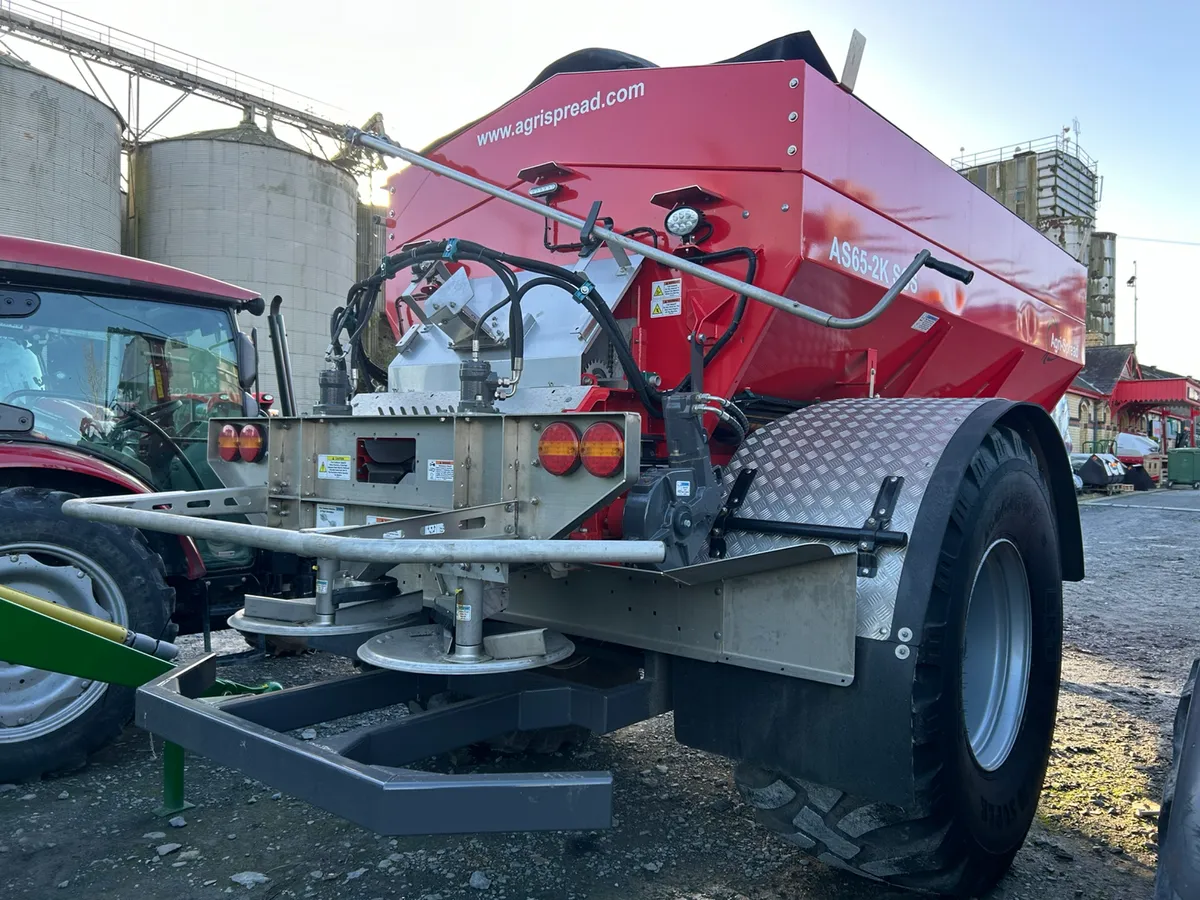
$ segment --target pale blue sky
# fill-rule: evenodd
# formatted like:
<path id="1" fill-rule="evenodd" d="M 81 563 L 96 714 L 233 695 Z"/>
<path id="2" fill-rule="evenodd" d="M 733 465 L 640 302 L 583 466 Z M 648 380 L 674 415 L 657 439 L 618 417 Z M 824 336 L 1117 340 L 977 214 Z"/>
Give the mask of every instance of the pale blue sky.
<path id="1" fill-rule="evenodd" d="M 1002 3 L 760 0 L 682 4 L 612 0 L 589 5 L 550 0 L 352 3 L 287 0 L 208 0 L 204 4 L 156 0 L 59 0 L 72 11 L 325 101 L 358 122 L 380 109 L 392 136 L 415 148 L 495 107 L 517 93 L 547 62 L 582 46 L 604 46 L 627 51 L 664 65 L 696 64 L 724 58 L 791 31 L 811 29 L 838 72 L 853 27 L 868 37 L 856 93 L 943 159 L 1050 135 L 1079 118 L 1082 148 L 1098 161 L 1105 185 L 1097 228 L 1122 235 L 1200 242 L 1200 48 L 1200 2 L 1006 1 Z M 1200 376 L 1200 246 L 1151 243 L 1118 238 L 1118 341 L 1132 339 L 1132 292 L 1123 285 L 1137 259 L 1139 276 L 1139 354 L 1142 361 Z M 234 123 L 237 114 L 189 99 L 159 129 L 170 134 Z M 29 59 L 56 74 L 78 80 L 69 64 L 30 50 Z M 143 119 L 156 115 L 165 95 L 143 91 Z M 104 78 L 117 101 L 124 103 L 124 80 Z"/>

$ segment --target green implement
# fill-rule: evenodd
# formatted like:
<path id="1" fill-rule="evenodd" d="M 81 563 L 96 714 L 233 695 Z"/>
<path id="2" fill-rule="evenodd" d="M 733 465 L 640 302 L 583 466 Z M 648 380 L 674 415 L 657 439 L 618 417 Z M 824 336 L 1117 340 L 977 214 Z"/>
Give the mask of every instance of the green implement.
<path id="1" fill-rule="evenodd" d="M 73 613 L 73 620 L 88 626 L 90 631 L 0 595 L 0 661 L 32 667 L 90 680 L 136 688 L 169 672 L 175 664 L 124 644 L 106 635 L 112 624 L 78 612 Z M 164 803 L 158 812 L 172 815 L 191 806 L 184 798 L 183 748 L 169 743 L 164 746 Z M 258 685 L 245 685 L 225 679 L 218 679 L 204 696 L 209 697 L 264 693 L 281 689 L 276 681 Z"/>

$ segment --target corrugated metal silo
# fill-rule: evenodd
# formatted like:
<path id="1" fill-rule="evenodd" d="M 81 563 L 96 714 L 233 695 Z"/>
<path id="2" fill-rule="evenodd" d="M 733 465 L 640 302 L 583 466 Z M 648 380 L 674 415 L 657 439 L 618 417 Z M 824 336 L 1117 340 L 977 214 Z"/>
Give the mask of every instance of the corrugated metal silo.
<path id="1" fill-rule="evenodd" d="M 235 128 L 199 133 L 147 143 L 137 149 L 132 164 L 134 243 L 130 250 L 137 256 L 198 272 L 260 291 L 268 301 L 277 293 L 283 297 L 299 411 L 306 412 L 318 401 L 318 375 L 329 340 L 329 317 L 355 279 L 357 187 L 351 175 L 282 141 L 248 122 Z M 259 326 L 261 389 L 274 391 L 274 372 L 264 318 L 243 317 L 243 329 Z"/>
<path id="2" fill-rule="evenodd" d="M 115 112 L 89 95 L 0 52 L 0 233 L 65 243 L 112 252 L 121 250 L 121 222 L 119 208 L 121 125 Z"/>

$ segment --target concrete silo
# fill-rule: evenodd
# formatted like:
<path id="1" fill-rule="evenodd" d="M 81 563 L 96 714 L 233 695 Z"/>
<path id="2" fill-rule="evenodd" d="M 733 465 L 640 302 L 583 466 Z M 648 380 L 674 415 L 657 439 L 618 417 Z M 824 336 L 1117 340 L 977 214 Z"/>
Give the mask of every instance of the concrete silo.
<path id="1" fill-rule="evenodd" d="M 86 93 L 45 74 L 0 51 L 0 233 L 70 244 L 112 252 L 121 251 L 120 186 L 121 124 L 115 112 Z"/>
<path id="2" fill-rule="evenodd" d="M 132 165 L 133 224 L 131 254 L 194 271 L 260 291 L 268 300 L 276 294 L 282 295 L 292 357 L 298 411 L 308 412 L 318 399 L 318 375 L 329 340 L 329 315 L 342 302 L 355 277 L 357 188 L 353 176 L 290 145 L 247 122 L 235 128 L 204 132 L 142 144 L 134 153 Z M 261 389 L 275 391 L 274 369 L 264 320 L 244 316 L 243 329 L 259 325 Z"/>

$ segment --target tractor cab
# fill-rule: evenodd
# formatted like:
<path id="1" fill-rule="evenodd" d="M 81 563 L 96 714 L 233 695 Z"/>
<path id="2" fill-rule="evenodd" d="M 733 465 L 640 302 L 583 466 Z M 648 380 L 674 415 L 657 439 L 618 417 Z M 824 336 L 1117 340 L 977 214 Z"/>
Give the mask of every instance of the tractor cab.
<path id="1" fill-rule="evenodd" d="M 64 474 L 62 488 L 76 492 L 82 471 L 119 471 L 144 492 L 201 490 L 220 486 L 206 460 L 207 425 L 212 418 L 260 414 L 254 394 L 257 370 L 255 347 L 237 328 L 237 310 L 261 311 L 262 300 L 249 291 L 171 268 L 124 257 L 5 236 L 0 239 L 0 403 L 31 414 L 32 429 L 0 434 L 0 472 L 6 485 L 53 482 L 44 462 L 29 462 L 30 445 L 40 445 L 58 460 L 49 467 Z M 251 566 L 255 552 L 248 547 L 196 541 L 205 570 L 211 573 Z M 100 469 L 77 462 L 82 456 L 107 465 Z"/>

